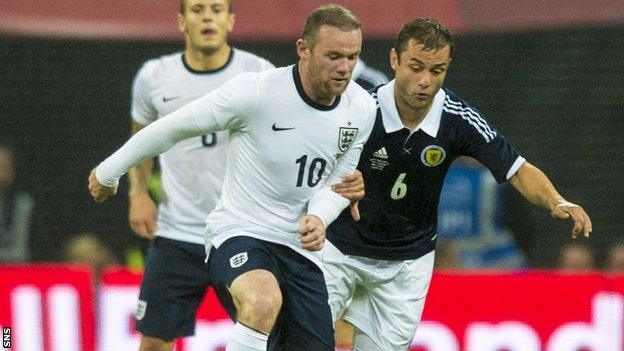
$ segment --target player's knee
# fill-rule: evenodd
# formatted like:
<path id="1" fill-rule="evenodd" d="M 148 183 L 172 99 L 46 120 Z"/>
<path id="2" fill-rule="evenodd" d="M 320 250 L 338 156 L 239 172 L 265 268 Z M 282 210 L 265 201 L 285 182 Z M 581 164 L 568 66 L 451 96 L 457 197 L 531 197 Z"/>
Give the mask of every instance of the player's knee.
<path id="1" fill-rule="evenodd" d="M 266 270 L 254 270 L 246 273 L 235 279 L 230 288 L 230 292 L 237 310 L 237 318 L 244 324 L 252 328 L 263 331 L 269 332 L 272 328 L 282 305 L 282 295 L 277 280 L 273 274 Z"/>
<path id="2" fill-rule="evenodd" d="M 282 297 L 279 289 L 268 291 L 249 291 L 241 302 L 239 312 L 238 310 L 239 320 L 249 323 L 258 328 L 262 329 L 259 324 L 262 324 L 266 328 L 271 328 L 277 318 L 282 305 Z"/>
<path id="3" fill-rule="evenodd" d="M 172 351 L 174 342 L 173 340 L 165 340 L 153 337 L 148 337 L 150 336 L 142 335 L 141 339 L 139 351 Z"/>

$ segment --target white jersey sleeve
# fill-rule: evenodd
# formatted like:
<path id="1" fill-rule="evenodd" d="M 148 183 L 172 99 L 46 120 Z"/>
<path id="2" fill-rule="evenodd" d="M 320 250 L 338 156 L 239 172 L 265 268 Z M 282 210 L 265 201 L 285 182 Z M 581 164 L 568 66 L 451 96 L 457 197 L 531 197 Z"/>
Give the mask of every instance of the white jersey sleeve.
<path id="1" fill-rule="evenodd" d="M 98 166 L 96 170 L 96 175 L 100 184 L 110 187 L 117 186 L 120 177 L 127 172 L 130 168 L 148 158 L 153 157 L 167 150 L 182 140 L 196 136 L 227 129 L 240 129 L 245 125 L 243 119 L 248 112 L 253 110 L 257 101 L 256 86 L 251 74 L 244 74 L 227 82 L 221 87 L 166 116 L 148 125 L 133 136 L 117 151 Z"/>
<path id="2" fill-rule="evenodd" d="M 373 125 L 369 123 L 358 135 L 350 147 L 338 161 L 321 190 L 314 195 L 309 201 L 307 213 L 317 216 L 322 220 L 326 227 L 337 218 L 343 209 L 349 205 L 350 201 L 334 192 L 331 188 L 331 186 L 342 182 L 342 178 L 353 173 L 357 167 L 362 150 L 372 131 Z M 375 105 L 371 104 L 370 111 L 366 112 L 374 116 Z"/>
<path id="3" fill-rule="evenodd" d="M 189 104 L 200 128 L 206 133 L 222 130 L 232 130 L 241 129 L 246 126 L 246 119 L 252 116 L 257 106 L 259 96 L 258 91 L 256 78 L 258 74 L 250 73 L 246 73 L 238 76 L 230 80 L 218 89 L 197 100 L 193 103 Z"/>
<path id="4" fill-rule="evenodd" d="M 151 95 L 154 90 L 149 83 L 153 81 L 152 77 L 155 63 L 152 61 L 147 61 L 142 67 L 136 75 L 133 84 L 131 102 L 131 115 L 133 120 L 138 123 L 145 126 L 156 120 L 159 116 L 157 108 L 153 104 Z"/>

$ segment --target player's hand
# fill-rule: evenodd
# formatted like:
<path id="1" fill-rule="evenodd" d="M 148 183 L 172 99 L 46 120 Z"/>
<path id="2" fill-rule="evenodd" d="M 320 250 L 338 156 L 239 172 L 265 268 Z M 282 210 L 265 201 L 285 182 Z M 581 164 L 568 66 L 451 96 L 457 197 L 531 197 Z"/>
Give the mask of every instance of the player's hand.
<path id="1" fill-rule="evenodd" d="M 89 186 L 88 186 L 90 193 L 95 201 L 98 203 L 105 201 L 109 197 L 115 195 L 117 191 L 117 187 L 107 187 L 99 183 L 96 177 L 95 170 L 94 168 L 90 173 L 89 180 Z"/>
<path id="2" fill-rule="evenodd" d="M 355 170 L 354 173 L 343 178 L 341 183 L 332 186 L 332 190 L 338 194 L 350 200 L 351 201 L 350 208 L 351 214 L 354 220 L 359 221 L 360 219 L 360 215 L 358 207 L 358 202 L 364 197 L 365 193 L 365 188 L 363 178 L 361 173 L 359 170 Z"/>
<path id="3" fill-rule="evenodd" d="M 571 233 L 573 238 L 577 238 L 582 233 L 586 237 L 588 237 L 592 231 L 592 224 L 590 218 L 582 207 L 578 205 L 565 201 L 563 201 L 554 207 L 551 213 L 552 217 L 562 219 L 569 219 L 573 221 L 573 227 Z"/>
<path id="4" fill-rule="evenodd" d="M 355 170 L 351 175 L 346 176 L 342 178 L 342 182 L 334 185 L 332 185 L 332 190 L 343 197 L 349 200 L 353 203 L 359 201 L 364 197 L 365 193 L 365 188 L 363 179 L 362 174 L 359 170 Z"/>
<path id="5" fill-rule="evenodd" d="M 155 238 L 155 232 L 157 228 L 157 206 L 147 192 L 141 192 L 143 193 L 133 194 L 129 196 L 129 213 L 128 218 L 131 229 L 139 236 L 151 240 Z"/>
<path id="6" fill-rule="evenodd" d="M 303 248 L 310 251 L 318 251 L 322 249 L 324 245 L 325 239 L 325 226 L 321 220 L 317 216 L 313 215 L 304 215 L 299 221 L 299 232 L 301 235 L 300 241 Z"/>

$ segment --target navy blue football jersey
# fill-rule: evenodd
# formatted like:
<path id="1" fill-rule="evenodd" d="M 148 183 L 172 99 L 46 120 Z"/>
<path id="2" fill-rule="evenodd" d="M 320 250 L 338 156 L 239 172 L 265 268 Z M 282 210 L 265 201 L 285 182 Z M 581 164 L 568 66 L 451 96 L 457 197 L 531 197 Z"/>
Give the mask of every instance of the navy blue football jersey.
<path id="1" fill-rule="evenodd" d="M 347 209 L 330 225 L 327 231 L 327 238 L 345 254 L 387 260 L 399 260 L 416 259 L 434 250 L 437 236 L 437 213 L 441 189 L 450 165 L 455 158 L 463 155 L 475 158 L 490 170 L 498 182 L 503 182 L 513 176 L 524 160 L 502 134 L 491 126 L 482 116 L 480 112 L 448 90 L 441 88 L 435 96 L 430 110 L 416 130 L 412 132 L 402 124 L 396 108 L 394 96 L 394 81 L 378 88 L 375 93 L 379 105 L 374 128 L 362 152 L 358 168 L 362 172 L 366 188 L 366 195 L 359 205 L 362 220 L 355 222 Z"/>

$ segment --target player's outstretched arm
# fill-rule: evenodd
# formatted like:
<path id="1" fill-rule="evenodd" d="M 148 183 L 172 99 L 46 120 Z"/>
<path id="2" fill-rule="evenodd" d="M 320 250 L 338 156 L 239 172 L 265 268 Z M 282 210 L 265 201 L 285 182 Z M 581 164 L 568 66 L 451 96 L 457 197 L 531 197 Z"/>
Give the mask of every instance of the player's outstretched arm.
<path id="1" fill-rule="evenodd" d="M 565 219 L 570 219 L 573 223 L 573 227 L 571 233 L 573 238 L 577 238 L 581 234 L 588 238 L 592 230 L 592 224 L 590 218 L 582 207 L 566 200 L 558 193 L 554 186 L 547 177 L 541 170 L 527 162 L 524 162 L 513 177 L 508 180 L 520 193 L 532 203 L 550 210 L 551 214 L 554 218 Z"/>
<path id="2" fill-rule="evenodd" d="M 355 170 L 353 173 L 342 178 L 342 182 L 334 185 L 332 185 L 332 190 L 346 199 L 350 200 L 350 206 L 351 214 L 354 220 L 358 221 L 360 217 L 358 206 L 359 201 L 365 196 L 365 188 L 362 174 L 359 170 Z"/>

